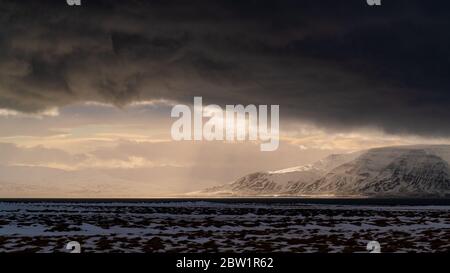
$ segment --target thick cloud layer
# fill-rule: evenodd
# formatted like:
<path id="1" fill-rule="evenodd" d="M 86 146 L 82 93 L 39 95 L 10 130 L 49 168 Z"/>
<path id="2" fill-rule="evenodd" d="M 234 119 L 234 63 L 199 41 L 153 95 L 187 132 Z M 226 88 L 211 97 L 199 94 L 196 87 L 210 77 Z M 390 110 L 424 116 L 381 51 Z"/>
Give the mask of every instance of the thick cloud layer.
<path id="1" fill-rule="evenodd" d="M 383 1 L 383 7 L 368 7 L 365 0 L 329 1 L 325 0 L 259 1 L 239 0 L 205 1 L 107 1 L 83 0 L 83 7 L 68 7 L 64 1 L 0 1 L 0 107 L 25 112 L 36 112 L 81 101 L 95 101 L 113 103 L 119 106 L 135 101 L 161 98 L 191 103 L 193 95 L 202 95 L 207 103 L 280 104 L 283 117 L 310 120 L 320 125 L 344 130 L 349 127 L 374 126 L 393 133 L 409 133 L 430 136 L 450 136 L 450 100 L 450 33 L 449 4 L 443 1 L 415 1 L 411 0 Z"/>

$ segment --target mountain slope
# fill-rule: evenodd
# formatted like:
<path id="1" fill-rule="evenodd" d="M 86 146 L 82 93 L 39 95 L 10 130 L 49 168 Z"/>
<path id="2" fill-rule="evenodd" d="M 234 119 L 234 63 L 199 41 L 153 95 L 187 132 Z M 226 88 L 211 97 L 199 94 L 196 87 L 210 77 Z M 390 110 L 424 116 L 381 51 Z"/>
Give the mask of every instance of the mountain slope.
<path id="1" fill-rule="evenodd" d="M 448 161 L 450 153 L 450 146 L 443 145 L 437 146 L 406 146 L 378 148 L 351 154 L 333 155 L 311 165 L 296 167 L 273 172 L 260 172 L 245 176 L 232 183 L 204 190 L 200 194 L 227 196 L 266 196 L 270 195 L 297 196 L 358 196 L 391 197 L 443 196 L 450 195 L 450 169 Z"/>
<path id="2" fill-rule="evenodd" d="M 205 190 L 199 193 L 226 196 L 231 195 L 244 195 L 248 196 L 269 195 L 294 195 L 303 190 L 308 185 L 319 179 L 329 171 L 337 166 L 350 161 L 354 159 L 360 155 L 359 151 L 358 153 L 354 153 L 335 155 L 331 155 L 313 164 L 285 169 L 277 171 L 267 172 L 258 172 L 243 177 L 232 183 L 211 188 Z"/>

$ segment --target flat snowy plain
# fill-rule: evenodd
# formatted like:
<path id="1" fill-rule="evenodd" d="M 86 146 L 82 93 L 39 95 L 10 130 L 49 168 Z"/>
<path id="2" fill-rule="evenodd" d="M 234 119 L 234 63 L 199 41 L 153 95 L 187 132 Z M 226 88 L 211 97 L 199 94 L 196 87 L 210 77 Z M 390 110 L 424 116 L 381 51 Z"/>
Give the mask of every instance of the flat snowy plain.
<path id="1" fill-rule="evenodd" d="M 367 252 L 366 246 L 369 241 L 375 240 L 381 243 L 381 252 L 450 252 L 450 205 L 417 206 L 370 205 L 282 203 L 215 202 L 201 201 L 141 202 L 15 202 L 5 201 L 0 203 L 0 252 L 67 252 L 65 246 L 70 241 L 79 241 L 82 252 L 117 252 L 132 253 L 177 252 L 196 253 L 207 252 L 238 253 L 245 252 L 346 253 Z"/>

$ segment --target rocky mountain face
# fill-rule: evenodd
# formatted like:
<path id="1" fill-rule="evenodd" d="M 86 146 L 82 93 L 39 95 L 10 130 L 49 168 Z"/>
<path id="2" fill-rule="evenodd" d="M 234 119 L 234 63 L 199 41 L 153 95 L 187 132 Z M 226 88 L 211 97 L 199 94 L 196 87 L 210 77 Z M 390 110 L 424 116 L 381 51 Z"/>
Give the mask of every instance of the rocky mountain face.
<path id="1" fill-rule="evenodd" d="M 347 154 L 332 155 L 313 164 L 276 171 L 254 173 L 243 177 L 231 183 L 224 185 L 207 189 L 198 194 L 202 195 L 223 196 L 358 196 L 381 197 L 413 197 L 450 196 L 450 169 L 449 165 L 450 153 L 450 145 L 429 146 L 422 145 L 418 146 L 407 146 L 379 148 Z"/>

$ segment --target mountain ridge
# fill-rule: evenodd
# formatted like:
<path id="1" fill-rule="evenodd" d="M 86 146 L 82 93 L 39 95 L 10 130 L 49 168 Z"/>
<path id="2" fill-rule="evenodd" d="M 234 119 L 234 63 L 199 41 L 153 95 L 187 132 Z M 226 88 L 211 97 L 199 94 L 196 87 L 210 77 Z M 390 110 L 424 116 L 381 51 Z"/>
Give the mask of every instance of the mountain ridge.
<path id="1" fill-rule="evenodd" d="M 450 145 L 416 145 L 412 146 L 397 146 L 376 148 L 345 154 L 335 154 L 311 164 L 274 171 L 257 172 L 242 177 L 230 183 L 206 189 L 192 194 L 196 194 L 204 196 L 231 196 L 235 197 L 246 196 L 262 197 L 273 196 L 293 196 L 316 197 L 324 196 L 347 197 L 439 197 L 450 196 Z"/>

